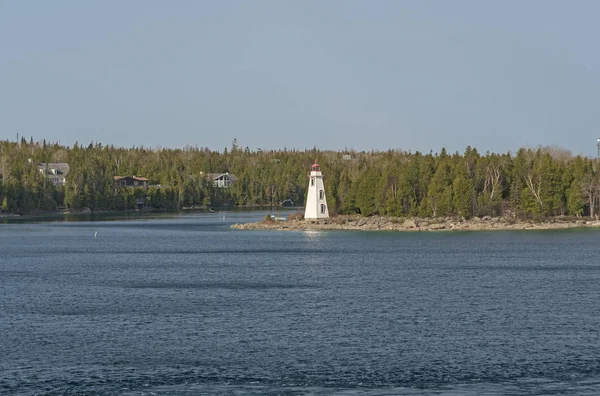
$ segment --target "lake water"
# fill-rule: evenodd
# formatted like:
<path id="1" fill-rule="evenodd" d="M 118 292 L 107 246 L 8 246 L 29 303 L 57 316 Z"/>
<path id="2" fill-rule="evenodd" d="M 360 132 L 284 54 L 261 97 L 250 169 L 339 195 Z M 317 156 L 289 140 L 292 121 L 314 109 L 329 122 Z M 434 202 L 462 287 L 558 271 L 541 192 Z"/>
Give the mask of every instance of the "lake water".
<path id="1" fill-rule="evenodd" d="M 201 394 L 368 395 L 407 394 L 465 395 L 526 394 L 595 395 L 600 393 L 600 230 L 450 233 L 236 231 L 229 228 L 230 223 L 261 219 L 266 212 L 238 213 L 179 214 L 86 221 L 0 224 L 0 393 L 25 395 L 48 394 L 193 395 Z"/>

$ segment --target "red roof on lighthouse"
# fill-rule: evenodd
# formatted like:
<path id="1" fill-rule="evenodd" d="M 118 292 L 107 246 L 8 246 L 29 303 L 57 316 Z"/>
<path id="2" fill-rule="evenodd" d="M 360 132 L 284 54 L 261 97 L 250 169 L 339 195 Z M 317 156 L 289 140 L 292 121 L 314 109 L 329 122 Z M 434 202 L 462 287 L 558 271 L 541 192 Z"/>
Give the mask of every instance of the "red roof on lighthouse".
<path id="1" fill-rule="evenodd" d="M 312 166 L 312 169 L 318 169 L 319 167 L 319 165 L 316 160 L 315 162 Z"/>

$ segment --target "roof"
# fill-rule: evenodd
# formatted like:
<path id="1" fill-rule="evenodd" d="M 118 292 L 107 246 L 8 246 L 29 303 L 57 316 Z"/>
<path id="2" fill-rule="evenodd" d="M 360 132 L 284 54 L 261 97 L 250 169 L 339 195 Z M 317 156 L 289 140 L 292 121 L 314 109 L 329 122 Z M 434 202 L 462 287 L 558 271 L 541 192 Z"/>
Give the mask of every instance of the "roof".
<path id="1" fill-rule="evenodd" d="M 50 169 L 55 169 L 62 173 L 66 175 L 69 171 L 70 167 L 69 167 L 68 163 L 37 163 L 38 169 L 43 170 L 44 170 L 46 174 Z"/>
<path id="2" fill-rule="evenodd" d="M 237 177 L 233 174 L 226 172 L 224 173 L 209 173 L 208 172 L 207 177 L 213 180 L 215 180 L 221 177 L 222 176 L 228 176 L 231 181 L 233 182 L 237 181 Z"/>
<path id="3" fill-rule="evenodd" d="M 134 176 L 114 176 L 114 180 L 117 181 L 124 179 L 130 178 L 137 181 L 148 181 L 150 180 L 144 177 Z"/>

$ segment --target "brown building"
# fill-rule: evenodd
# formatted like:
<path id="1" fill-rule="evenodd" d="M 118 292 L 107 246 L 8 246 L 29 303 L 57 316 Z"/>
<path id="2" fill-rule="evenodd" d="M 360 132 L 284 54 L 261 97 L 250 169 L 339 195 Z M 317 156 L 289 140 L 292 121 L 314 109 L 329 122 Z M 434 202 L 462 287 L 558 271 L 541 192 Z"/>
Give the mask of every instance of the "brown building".
<path id="1" fill-rule="evenodd" d="M 149 179 L 143 177 L 133 175 L 133 176 L 114 176 L 115 186 L 122 187 L 129 187 L 133 188 L 135 187 L 148 188 Z"/>

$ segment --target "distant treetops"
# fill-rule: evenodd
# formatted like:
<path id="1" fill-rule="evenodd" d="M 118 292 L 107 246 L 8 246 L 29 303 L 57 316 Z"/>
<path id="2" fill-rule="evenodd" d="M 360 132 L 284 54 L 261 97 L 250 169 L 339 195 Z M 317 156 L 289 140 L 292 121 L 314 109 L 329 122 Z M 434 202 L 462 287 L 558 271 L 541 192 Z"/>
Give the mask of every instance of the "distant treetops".
<path id="1" fill-rule="evenodd" d="M 580 156 L 573 156 L 567 151 L 554 148 L 520 149 L 514 154 L 479 154 L 476 149 L 469 147 L 462 153 L 448 154 L 444 148 L 437 154 L 410 153 L 398 151 L 373 152 L 297 150 L 251 152 L 236 145 L 222 153 L 195 147 L 176 149 L 117 148 L 96 143 L 83 147 L 76 144 L 72 147 L 21 140 L 21 142 L 0 141 L 0 201 L 4 212 L 23 213 L 52 210 L 64 207 L 75 209 L 114 210 L 142 207 L 169 209 L 187 207 L 247 205 L 252 206 L 275 206 L 289 201 L 303 207 L 308 196 L 307 170 L 311 170 L 315 157 L 319 158 L 319 173 L 322 169 L 322 189 L 316 187 L 318 203 L 320 190 L 327 191 L 326 209 L 329 214 L 346 213 L 359 213 L 365 216 L 374 215 L 435 217 L 452 216 L 503 216 L 518 219 L 564 215 L 573 216 L 595 216 L 600 206 L 600 173 L 598 160 Z M 52 164 L 67 164 L 62 169 Z M 39 164 L 47 164 L 46 168 L 40 169 Z"/>

